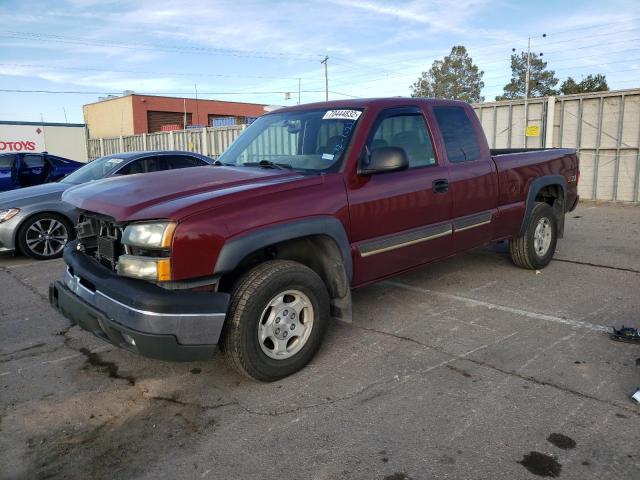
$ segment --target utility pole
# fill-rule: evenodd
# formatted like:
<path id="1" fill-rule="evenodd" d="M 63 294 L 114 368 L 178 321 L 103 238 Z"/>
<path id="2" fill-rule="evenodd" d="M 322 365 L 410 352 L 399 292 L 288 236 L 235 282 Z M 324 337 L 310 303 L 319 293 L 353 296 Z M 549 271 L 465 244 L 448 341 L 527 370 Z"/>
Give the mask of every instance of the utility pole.
<path id="1" fill-rule="evenodd" d="M 325 56 L 323 60 L 322 59 L 321 64 L 324 64 L 325 82 L 325 100 L 328 101 L 328 61 L 329 57 Z"/>
<path id="2" fill-rule="evenodd" d="M 296 103 L 300 104 L 301 102 L 301 78 L 298 78 L 298 102 Z"/>
<path id="3" fill-rule="evenodd" d="M 524 109 L 524 117 L 525 115 L 524 124 L 523 141 L 523 145 L 526 149 L 526 144 L 527 140 L 526 131 L 528 124 L 528 99 L 529 95 L 530 73 L 530 65 L 531 43 L 531 37 L 528 37 L 527 63 L 527 67 L 525 77 L 525 86 Z"/>
<path id="4" fill-rule="evenodd" d="M 524 107 L 524 123 L 523 144 L 526 149 L 527 138 L 526 131 L 528 124 L 528 102 L 530 87 L 531 61 L 531 38 L 529 35 L 528 39 L 527 56 L 527 63 L 525 75 L 525 84 Z M 546 38 L 546 33 L 542 34 L 542 38 Z M 517 50 L 513 47 L 512 51 L 514 52 Z M 542 57 L 543 53 L 538 54 Z"/>
<path id="5" fill-rule="evenodd" d="M 199 120 L 198 100 L 198 97 L 197 84 L 194 84 L 195 94 L 195 98 L 196 116 L 196 124 L 198 124 Z M 192 118 L 192 120 L 192 126 L 194 123 Z"/>

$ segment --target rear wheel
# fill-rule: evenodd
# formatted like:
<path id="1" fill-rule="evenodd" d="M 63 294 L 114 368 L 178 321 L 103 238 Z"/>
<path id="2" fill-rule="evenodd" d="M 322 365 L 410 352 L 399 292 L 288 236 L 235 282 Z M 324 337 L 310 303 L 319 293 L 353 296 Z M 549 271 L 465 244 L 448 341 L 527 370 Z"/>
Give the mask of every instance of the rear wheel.
<path id="1" fill-rule="evenodd" d="M 545 267 L 551 260 L 555 251 L 557 239 L 557 220 L 553 208 L 546 203 L 538 202 L 532 210 L 529 224 L 524 234 L 511 240 L 510 243 L 510 252 L 513 262 L 520 267 L 530 269 L 539 269 Z"/>
<path id="2" fill-rule="evenodd" d="M 72 237 L 72 227 L 69 221 L 60 215 L 52 213 L 42 213 L 34 216 L 26 220 L 19 230 L 17 236 L 17 240 L 19 248 L 22 253 L 35 259 L 42 260 L 52 259 L 61 256 L 64 248 L 67 243 Z"/>
<path id="3" fill-rule="evenodd" d="M 299 370 L 309 362 L 319 348 L 329 317 L 329 297 L 325 284 L 312 269 L 296 262 L 285 260 L 273 260 L 258 265 L 243 276 L 234 288 L 223 338 L 222 346 L 229 364 L 239 373 L 263 381 L 273 381 L 287 376 Z"/>

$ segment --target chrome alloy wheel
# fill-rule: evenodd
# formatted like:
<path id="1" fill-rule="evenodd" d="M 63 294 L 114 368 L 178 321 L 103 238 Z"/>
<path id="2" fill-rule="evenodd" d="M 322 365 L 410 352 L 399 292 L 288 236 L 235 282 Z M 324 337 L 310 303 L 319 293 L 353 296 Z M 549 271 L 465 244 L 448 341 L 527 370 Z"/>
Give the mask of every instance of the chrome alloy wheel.
<path id="1" fill-rule="evenodd" d="M 30 225 L 26 232 L 26 246 L 34 253 L 44 257 L 53 256 L 61 252 L 68 241 L 69 235 L 66 226 L 61 222 L 53 218 L 43 218 Z"/>
<path id="2" fill-rule="evenodd" d="M 552 236 L 552 227 L 550 222 L 548 218 L 544 217 L 539 219 L 534 232 L 534 247 L 536 254 L 540 257 L 544 257 L 547 253 L 551 244 Z"/>
<path id="3" fill-rule="evenodd" d="M 305 294 L 297 290 L 287 290 L 274 297 L 263 311 L 258 324 L 258 338 L 262 351 L 271 358 L 279 360 L 290 358 L 301 350 L 309 338 L 313 327 L 314 317 L 314 311 L 312 303 Z"/>

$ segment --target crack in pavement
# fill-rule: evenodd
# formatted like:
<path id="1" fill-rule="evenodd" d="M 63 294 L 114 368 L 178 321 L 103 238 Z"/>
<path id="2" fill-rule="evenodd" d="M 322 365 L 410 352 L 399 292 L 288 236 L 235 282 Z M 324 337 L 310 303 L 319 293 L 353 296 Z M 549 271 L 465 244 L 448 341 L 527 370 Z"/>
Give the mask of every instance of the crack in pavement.
<path id="1" fill-rule="evenodd" d="M 42 294 L 38 289 L 24 280 L 18 276 L 8 267 L 0 266 L 0 272 L 5 272 L 13 279 L 32 293 L 48 304 L 49 304 L 49 300 L 47 295 Z"/>
<path id="2" fill-rule="evenodd" d="M 624 272 L 628 272 L 633 273 L 640 274 L 640 270 L 638 270 L 631 268 L 617 267 L 608 265 L 598 264 L 593 263 L 559 258 L 553 258 L 553 261 L 563 262 L 566 263 L 570 263 L 578 265 L 588 266 L 613 270 Z"/>
<path id="3" fill-rule="evenodd" d="M 417 340 L 390 332 L 359 326 L 354 324 L 346 325 L 340 325 L 346 328 L 354 328 L 372 332 L 386 336 L 389 336 L 403 341 L 407 341 L 452 357 L 451 361 L 460 360 L 467 361 L 503 374 L 519 378 L 519 379 L 542 386 L 547 386 L 576 396 L 583 399 L 591 400 L 614 407 L 623 409 L 640 417 L 640 413 L 635 409 L 628 406 L 604 399 L 561 385 L 548 381 L 538 379 L 532 376 L 521 374 L 516 371 L 503 369 L 490 363 L 474 359 L 467 356 L 463 357 L 450 353 L 437 346 L 426 344 Z"/>

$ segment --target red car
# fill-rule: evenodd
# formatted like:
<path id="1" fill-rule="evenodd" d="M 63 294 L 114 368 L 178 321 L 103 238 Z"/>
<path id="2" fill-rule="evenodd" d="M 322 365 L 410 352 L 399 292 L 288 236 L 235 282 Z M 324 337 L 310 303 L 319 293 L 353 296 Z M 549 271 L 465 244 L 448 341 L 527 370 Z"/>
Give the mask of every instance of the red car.
<path id="1" fill-rule="evenodd" d="M 68 190 L 62 199 L 83 210 L 77 240 L 65 248 L 66 277 L 50 286 L 50 302 L 74 322 L 110 342 L 149 357 L 177 360 L 208 359 L 220 345 L 235 370 L 263 381 L 279 379 L 303 367 L 317 351 L 330 317 L 351 320 L 351 290 L 494 241 L 508 239 L 514 264 L 536 270 L 550 263 L 558 237 L 562 236 L 565 213 L 577 206 L 578 159 L 574 149 L 518 150 L 490 151 L 475 113 L 469 105 L 455 101 L 393 98 L 316 103 L 281 109 L 257 119 L 219 159 L 217 168 L 195 168 L 108 180 Z"/>

